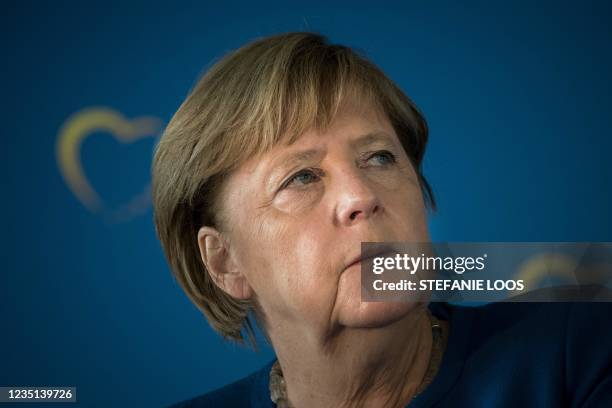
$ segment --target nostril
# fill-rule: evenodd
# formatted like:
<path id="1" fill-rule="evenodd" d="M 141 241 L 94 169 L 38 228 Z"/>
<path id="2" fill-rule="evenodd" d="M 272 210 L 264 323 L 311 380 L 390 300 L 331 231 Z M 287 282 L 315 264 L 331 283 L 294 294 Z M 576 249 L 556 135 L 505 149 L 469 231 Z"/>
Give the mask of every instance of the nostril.
<path id="1" fill-rule="evenodd" d="M 372 214 L 375 214 L 378 210 L 379 208 L 377 204 L 373 209 L 372 212 Z"/>
<path id="2" fill-rule="evenodd" d="M 354 220 L 359 212 L 360 211 L 355 211 L 350 214 L 350 219 L 353 220 Z"/>

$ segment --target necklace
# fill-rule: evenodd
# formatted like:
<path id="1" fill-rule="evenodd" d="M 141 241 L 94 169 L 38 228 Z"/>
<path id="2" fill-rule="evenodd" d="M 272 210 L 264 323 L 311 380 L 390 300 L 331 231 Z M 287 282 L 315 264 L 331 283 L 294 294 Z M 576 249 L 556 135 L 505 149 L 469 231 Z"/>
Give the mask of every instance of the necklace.
<path id="1" fill-rule="evenodd" d="M 425 389 L 430 384 L 438 370 L 446 344 L 447 338 L 438 319 L 427 309 L 429 319 L 431 324 L 432 334 L 432 348 L 429 363 L 425 374 L 421 383 L 410 400 L 411 401 Z M 275 403 L 278 408 L 290 408 L 292 407 L 288 400 L 285 381 L 283 375 L 279 362 L 277 359 L 271 368 L 269 376 L 269 388 L 271 400 Z"/>

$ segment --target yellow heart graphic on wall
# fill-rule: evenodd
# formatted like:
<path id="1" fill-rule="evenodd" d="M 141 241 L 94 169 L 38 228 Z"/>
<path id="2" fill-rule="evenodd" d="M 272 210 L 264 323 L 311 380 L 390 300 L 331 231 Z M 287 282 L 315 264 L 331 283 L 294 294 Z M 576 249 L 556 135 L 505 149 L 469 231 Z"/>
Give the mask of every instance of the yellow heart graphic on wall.
<path id="1" fill-rule="evenodd" d="M 148 137 L 157 138 L 161 128 L 161 121 L 154 117 L 141 117 L 129 120 L 113 109 L 102 107 L 85 109 L 72 115 L 63 125 L 60 130 L 56 146 L 56 158 L 61 173 L 67 185 L 80 202 L 91 211 L 97 213 L 102 213 L 116 220 L 120 218 L 128 218 L 148 206 L 150 185 L 120 208 L 112 211 L 106 207 L 102 199 L 90 183 L 83 170 L 80 151 L 81 145 L 87 137 L 95 132 L 105 132 L 113 135 L 116 140 L 124 144 Z"/>

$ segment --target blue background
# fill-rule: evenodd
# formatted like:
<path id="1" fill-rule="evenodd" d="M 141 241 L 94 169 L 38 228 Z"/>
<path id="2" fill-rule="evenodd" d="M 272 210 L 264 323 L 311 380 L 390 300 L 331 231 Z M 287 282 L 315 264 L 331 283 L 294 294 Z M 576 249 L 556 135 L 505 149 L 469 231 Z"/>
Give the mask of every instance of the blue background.
<path id="1" fill-rule="evenodd" d="M 106 106 L 130 118 L 146 115 L 168 121 L 197 79 L 215 59 L 257 37 L 288 31 L 311 30 L 363 51 L 412 97 L 430 122 L 431 138 L 424 167 L 440 206 L 431 219 L 431 234 L 436 241 L 612 241 L 610 139 L 612 99 L 611 10 L 608 2 L 459 2 L 343 3 L 233 2 L 164 4 L 107 1 L 94 3 L 21 2 L 3 6 L 1 25 L 3 111 L 2 116 L 3 234 L 0 291 L 0 386 L 76 386 L 82 406 L 162 406 L 209 390 L 249 373 L 273 356 L 267 347 L 256 353 L 221 341 L 173 280 L 155 236 L 150 209 L 117 223 L 88 210 L 69 190 L 59 170 L 54 150 L 61 127 L 71 115 L 87 107 Z M 102 132 L 86 138 L 81 149 L 84 172 L 101 196 L 111 204 L 124 202 L 148 184 L 153 138 L 124 145 Z"/>

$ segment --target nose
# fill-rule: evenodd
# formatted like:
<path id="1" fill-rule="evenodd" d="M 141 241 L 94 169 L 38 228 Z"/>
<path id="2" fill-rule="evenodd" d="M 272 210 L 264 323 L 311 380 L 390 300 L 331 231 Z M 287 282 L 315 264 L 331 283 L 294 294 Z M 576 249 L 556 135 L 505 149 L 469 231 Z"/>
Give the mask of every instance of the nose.
<path id="1" fill-rule="evenodd" d="M 377 196 L 367 184 L 360 176 L 355 175 L 350 177 L 345 177 L 339 190 L 340 191 L 337 204 L 337 219 L 340 225 L 349 226 L 374 216 L 382 210 L 381 204 Z"/>

